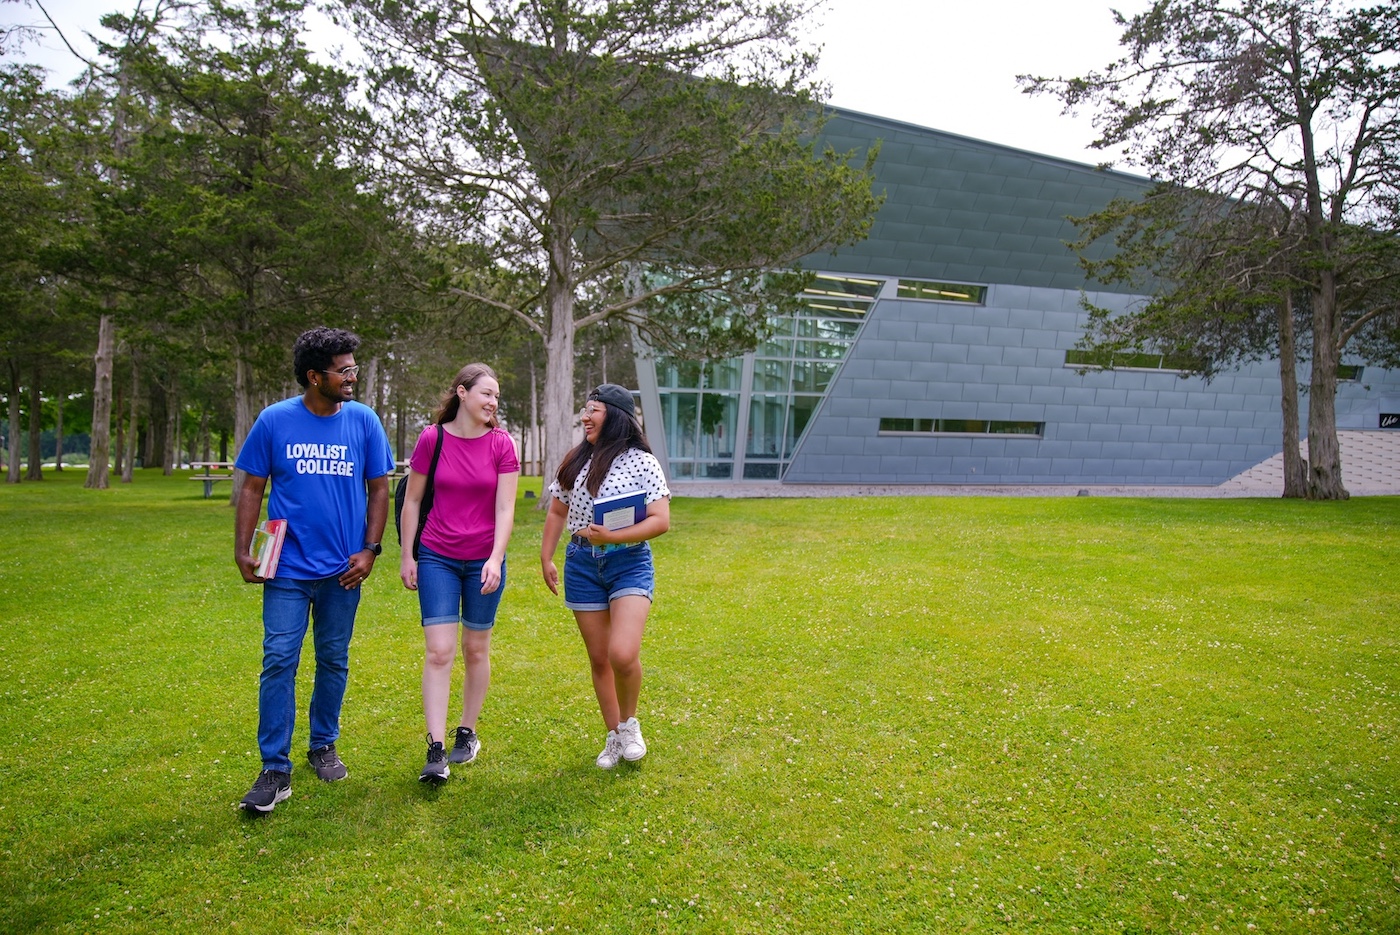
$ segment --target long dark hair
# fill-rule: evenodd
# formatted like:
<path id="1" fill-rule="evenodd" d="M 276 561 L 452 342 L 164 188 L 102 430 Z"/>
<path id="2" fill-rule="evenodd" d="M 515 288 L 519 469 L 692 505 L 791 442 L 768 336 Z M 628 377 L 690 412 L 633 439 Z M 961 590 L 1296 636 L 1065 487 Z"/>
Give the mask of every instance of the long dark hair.
<path id="1" fill-rule="evenodd" d="M 629 448 L 636 448 L 652 454 L 637 416 L 602 400 L 591 400 L 602 403 L 606 409 L 606 416 L 596 444 L 585 439 L 565 456 L 556 475 L 560 488 L 566 491 L 572 490 L 585 462 L 593 458 L 585 484 L 590 496 L 596 497 L 615 459 Z"/>
<path id="2" fill-rule="evenodd" d="M 471 363 L 461 369 L 442 398 L 440 407 L 433 419 L 434 424 L 442 425 L 455 419 L 460 406 L 460 399 L 456 391 L 459 385 L 470 391 L 483 377 L 489 377 L 494 380 L 499 380 L 492 368 L 483 363 Z M 488 424 L 490 428 L 497 428 L 499 424 L 498 416 L 493 416 Z"/>

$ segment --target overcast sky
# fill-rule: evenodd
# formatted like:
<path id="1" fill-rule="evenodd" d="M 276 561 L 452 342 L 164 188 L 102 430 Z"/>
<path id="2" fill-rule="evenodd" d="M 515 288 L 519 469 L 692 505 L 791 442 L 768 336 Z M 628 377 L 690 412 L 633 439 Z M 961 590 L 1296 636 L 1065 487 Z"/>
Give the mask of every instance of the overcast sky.
<path id="1" fill-rule="evenodd" d="M 1118 31 L 1113 25 L 1109 0 L 975 0 L 959 2 L 928 0 L 829 0 L 813 38 L 822 45 L 821 74 L 831 86 L 830 102 L 841 107 L 1091 164 L 1105 160 L 1103 155 L 1087 148 L 1094 135 L 1088 117 L 1065 118 L 1054 99 L 1021 95 L 1014 79 L 1021 73 L 1077 75 L 1101 67 L 1116 56 Z M 135 0 L 45 0 L 45 5 L 80 51 L 92 51 L 82 33 L 99 31 L 98 18 L 105 12 L 134 8 Z M 48 38 L 42 48 L 28 47 L 20 55 L 70 77 L 77 72 L 57 38 Z M 42 22 L 39 10 L 14 0 L 0 0 L 0 22 Z M 1128 13 L 1146 6 L 1147 0 L 1122 0 L 1114 5 Z"/>

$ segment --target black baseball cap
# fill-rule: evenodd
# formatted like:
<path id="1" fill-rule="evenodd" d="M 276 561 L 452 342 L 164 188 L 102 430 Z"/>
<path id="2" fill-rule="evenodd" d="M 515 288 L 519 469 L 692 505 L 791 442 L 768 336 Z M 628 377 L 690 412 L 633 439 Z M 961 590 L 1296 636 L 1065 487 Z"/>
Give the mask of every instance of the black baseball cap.
<path id="1" fill-rule="evenodd" d="M 635 402 L 632 393 L 620 385 L 609 383 L 605 383 L 596 387 L 588 396 L 588 400 L 596 400 L 616 407 L 631 415 L 636 415 Z"/>

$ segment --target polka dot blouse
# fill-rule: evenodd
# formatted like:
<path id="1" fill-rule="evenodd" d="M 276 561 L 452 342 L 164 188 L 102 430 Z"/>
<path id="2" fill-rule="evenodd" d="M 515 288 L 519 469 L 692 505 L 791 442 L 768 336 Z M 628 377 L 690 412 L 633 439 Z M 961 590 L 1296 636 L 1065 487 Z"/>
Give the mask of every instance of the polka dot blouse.
<path id="1" fill-rule="evenodd" d="M 606 497 L 643 490 L 647 504 L 669 497 L 671 493 L 658 460 L 650 453 L 630 447 L 615 459 L 599 490 L 599 497 Z M 572 535 L 592 523 L 594 498 L 587 489 L 586 482 L 591 465 L 591 458 L 578 473 L 573 491 L 561 491 L 557 478 L 549 484 L 548 493 L 568 505 L 567 528 Z"/>

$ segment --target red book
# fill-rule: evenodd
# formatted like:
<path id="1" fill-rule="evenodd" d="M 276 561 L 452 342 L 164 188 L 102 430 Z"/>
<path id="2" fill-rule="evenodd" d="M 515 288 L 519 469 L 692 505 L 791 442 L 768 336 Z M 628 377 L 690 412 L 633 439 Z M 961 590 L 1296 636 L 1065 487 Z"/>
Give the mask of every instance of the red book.
<path id="1" fill-rule="evenodd" d="M 250 553 L 255 559 L 255 574 L 265 579 L 275 578 L 278 563 L 286 532 L 286 521 L 281 519 L 270 519 L 259 524 L 250 543 Z"/>

